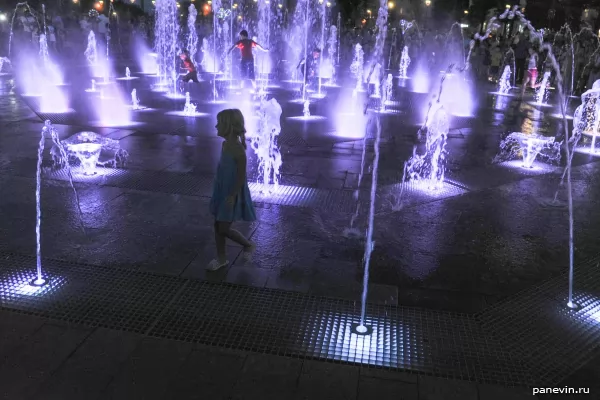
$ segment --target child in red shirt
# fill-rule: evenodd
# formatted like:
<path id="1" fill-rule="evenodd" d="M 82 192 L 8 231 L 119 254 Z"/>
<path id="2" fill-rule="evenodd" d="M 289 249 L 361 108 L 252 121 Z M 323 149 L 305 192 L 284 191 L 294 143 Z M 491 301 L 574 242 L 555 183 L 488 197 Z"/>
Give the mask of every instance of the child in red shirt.
<path id="1" fill-rule="evenodd" d="M 242 30 L 239 35 L 239 40 L 229 49 L 228 54 L 236 47 L 240 49 L 241 55 L 240 72 L 241 70 L 242 88 L 244 80 L 250 80 L 255 88 L 254 59 L 252 49 L 255 47 L 263 51 L 268 52 L 268 49 L 266 49 L 253 40 L 248 38 L 248 33 L 246 30 Z"/>

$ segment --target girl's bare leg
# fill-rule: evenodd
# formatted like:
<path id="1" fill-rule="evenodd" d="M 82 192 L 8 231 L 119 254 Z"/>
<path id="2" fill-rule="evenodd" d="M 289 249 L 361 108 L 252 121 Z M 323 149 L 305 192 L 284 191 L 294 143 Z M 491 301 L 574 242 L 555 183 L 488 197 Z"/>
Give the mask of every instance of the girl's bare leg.
<path id="1" fill-rule="evenodd" d="M 233 241 L 244 247 L 244 249 L 250 249 L 254 245 L 238 231 L 234 229 L 231 229 L 231 222 L 218 222 L 220 235 Z"/>
<path id="2" fill-rule="evenodd" d="M 216 221 L 214 225 L 215 236 L 215 240 L 217 251 L 217 261 L 221 264 L 225 263 L 227 259 L 226 256 L 226 236 L 221 233 L 221 225 L 226 224 L 231 225 L 227 222 L 220 222 Z"/>
<path id="3" fill-rule="evenodd" d="M 525 77 L 522 85 L 521 96 L 522 97 L 524 97 L 527 85 L 529 84 L 530 80 L 530 78 L 529 77 Z"/>

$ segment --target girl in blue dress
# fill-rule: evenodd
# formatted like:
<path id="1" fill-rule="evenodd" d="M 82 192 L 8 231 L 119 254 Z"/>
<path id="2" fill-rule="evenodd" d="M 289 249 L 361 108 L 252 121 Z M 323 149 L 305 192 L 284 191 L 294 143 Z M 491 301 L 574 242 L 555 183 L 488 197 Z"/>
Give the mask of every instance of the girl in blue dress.
<path id="1" fill-rule="evenodd" d="M 210 262 L 207 269 L 211 271 L 215 271 L 227 265 L 228 261 L 226 257 L 226 239 L 230 239 L 244 247 L 243 256 L 246 261 L 250 259 L 255 248 L 255 244 L 251 242 L 238 231 L 230 228 L 234 221 L 255 221 L 256 217 L 247 181 L 246 172 L 247 165 L 244 116 L 239 109 L 228 109 L 220 112 L 217 116 L 217 123 L 216 128 L 219 136 L 225 139 L 222 148 L 221 155 L 213 187 L 213 192 L 210 203 L 210 210 L 215 219 L 214 227 L 217 252 L 217 259 Z"/>

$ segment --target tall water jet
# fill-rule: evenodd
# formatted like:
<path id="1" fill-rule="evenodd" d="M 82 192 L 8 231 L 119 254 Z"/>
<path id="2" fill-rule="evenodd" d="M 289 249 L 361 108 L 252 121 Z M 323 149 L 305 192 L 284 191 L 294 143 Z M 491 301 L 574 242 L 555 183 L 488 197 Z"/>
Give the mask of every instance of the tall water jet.
<path id="1" fill-rule="evenodd" d="M 22 7 L 26 9 L 29 13 L 35 20 L 39 30 L 41 29 L 40 25 L 35 13 L 31 9 L 27 2 L 21 2 L 16 4 L 14 11 L 13 10 L 10 26 L 9 36 L 8 49 L 8 58 L 11 58 L 11 53 L 13 33 L 14 24 L 15 18 L 17 15 L 17 11 Z"/>
<path id="2" fill-rule="evenodd" d="M 268 101 L 262 100 L 259 111 L 258 110 L 259 122 L 255 135 L 250 137 L 252 148 L 257 156 L 259 161 L 258 170 L 258 182 L 265 186 L 273 185 L 276 189 L 279 183 L 280 169 L 282 163 L 282 158 L 277 139 L 281 131 L 281 127 L 280 120 L 282 112 L 282 108 L 276 100 L 273 98 Z"/>
<path id="3" fill-rule="evenodd" d="M 325 47 L 326 41 L 326 32 L 328 8 L 328 2 L 324 1 L 325 0 L 320 0 L 320 14 L 321 34 L 319 42 L 319 48 L 323 51 Z M 322 79 L 323 61 L 324 57 L 321 55 L 319 59 L 318 78 L 318 92 L 320 96 L 322 93 L 321 89 L 322 85 Z"/>
<path id="4" fill-rule="evenodd" d="M 498 83 L 498 93 L 500 94 L 504 94 L 504 95 L 508 94 L 511 88 L 512 88 L 511 81 L 511 70 L 510 66 L 506 65 L 504 68 L 503 72 Z"/>
<path id="5" fill-rule="evenodd" d="M 310 0 L 304 0 L 300 0 L 297 4 L 297 8 L 300 8 L 301 12 L 303 11 L 303 7 L 305 8 L 304 29 L 304 60 L 303 71 L 304 83 L 302 86 L 302 99 L 307 101 L 306 92 L 306 82 L 308 71 L 308 37 L 310 29 L 311 22 L 310 15 Z M 303 1 L 307 4 L 302 5 L 302 1 Z"/>
<path id="6" fill-rule="evenodd" d="M 87 40 L 87 46 L 84 54 L 90 66 L 97 66 L 97 45 L 94 31 L 90 30 Z"/>
<path id="7" fill-rule="evenodd" d="M 125 73 L 125 77 L 127 78 L 131 78 L 131 75 L 129 67 L 126 67 Z"/>
<path id="8" fill-rule="evenodd" d="M 360 92 L 364 90 L 363 87 L 364 63 L 364 52 L 361 45 L 357 43 L 354 48 L 354 58 L 351 64 L 350 69 L 351 73 L 355 76 L 357 80 L 355 89 Z"/>
<path id="9" fill-rule="evenodd" d="M 137 94 L 136 89 L 133 89 L 131 93 L 132 103 L 132 109 L 135 110 L 136 110 L 140 109 L 139 100 L 137 96 Z"/>
<path id="10" fill-rule="evenodd" d="M 205 72 L 216 72 L 215 62 L 210 50 L 210 44 L 208 38 L 202 38 L 202 45 L 201 49 L 202 55 L 202 60 L 200 64 L 202 68 Z"/>
<path id="11" fill-rule="evenodd" d="M 411 60 L 408 53 L 408 46 L 404 46 L 401 56 L 399 70 L 399 74 L 400 78 L 404 78 L 404 79 L 408 78 L 407 74 L 408 68 L 411 62 Z"/>
<path id="12" fill-rule="evenodd" d="M 545 105 L 547 106 L 549 90 L 548 92 L 549 79 L 551 75 L 551 71 L 545 71 L 543 77 L 542 81 L 536 93 L 536 104 Z"/>
<path id="13" fill-rule="evenodd" d="M 44 69 L 44 75 L 46 75 L 46 79 L 50 80 L 52 84 L 57 85 L 61 85 L 63 82 L 63 78 L 61 73 L 56 64 L 53 63 L 50 57 L 48 49 L 47 38 L 46 34 L 40 34 L 39 41 L 39 53 L 42 58 Z"/>
<path id="14" fill-rule="evenodd" d="M 374 51 L 371 56 L 370 66 L 371 65 L 370 71 L 367 77 L 367 83 L 375 83 L 375 94 L 371 97 L 380 97 L 379 89 L 383 58 L 383 51 L 385 46 L 387 34 L 388 8 L 388 4 L 385 0 L 380 0 L 380 6 L 379 8 L 376 22 L 377 32 Z M 369 101 L 365 105 L 365 112 L 369 105 Z"/>
<path id="15" fill-rule="evenodd" d="M 43 154 L 45 145 L 45 136 L 50 133 L 51 126 L 50 121 L 46 121 L 41 133 L 41 136 L 38 147 L 36 174 L 36 191 L 35 193 L 36 199 L 36 268 L 37 278 L 31 282 L 31 285 L 36 286 L 41 286 L 47 283 L 47 281 L 43 276 L 41 257 L 41 175 Z"/>
<path id="16" fill-rule="evenodd" d="M 189 51 L 190 59 L 196 64 L 196 57 L 198 49 L 198 36 L 196 31 L 196 27 L 197 11 L 193 3 L 188 8 L 187 31 L 187 50 Z"/>
<path id="17" fill-rule="evenodd" d="M 372 93 L 371 97 L 378 98 L 382 97 L 381 96 L 381 77 L 380 79 L 382 69 L 381 64 L 377 63 L 376 64 L 371 70 L 371 72 L 369 76 L 370 78 L 368 81 L 369 83 L 374 85 L 373 93 Z"/>
<path id="18" fill-rule="evenodd" d="M 374 226 L 375 206 L 377 187 L 378 169 L 380 154 L 381 128 L 381 122 L 379 117 L 376 117 L 376 133 L 374 145 L 374 158 L 372 166 L 372 178 L 370 194 L 370 199 L 367 230 L 365 244 L 365 251 L 363 259 L 363 289 L 361 299 L 361 308 L 360 323 L 354 327 L 355 333 L 364 335 L 372 332 L 372 328 L 365 325 L 369 278 L 370 270 L 370 259 L 376 243 L 373 239 Z"/>
<path id="19" fill-rule="evenodd" d="M 177 75 L 177 44 L 179 32 L 178 17 L 179 17 L 176 0 L 156 0 L 155 5 L 155 51 L 157 55 L 157 61 L 159 69 L 159 77 L 161 85 L 173 88 L 173 94 L 177 93 L 176 87 Z"/>
<path id="20" fill-rule="evenodd" d="M 338 49 L 339 44 L 338 41 L 338 28 L 333 24 L 330 28 L 330 33 L 328 41 L 328 52 L 329 60 L 331 64 L 331 79 L 330 83 L 335 85 L 337 76 L 337 70 L 335 61 L 336 57 L 336 52 Z"/>
<path id="21" fill-rule="evenodd" d="M 271 45 L 271 27 L 272 19 L 271 2 L 267 0 L 262 0 L 258 2 L 258 20 L 259 22 L 257 28 L 258 38 L 258 42 L 266 48 L 269 49 Z M 261 53 L 256 55 L 259 76 L 268 78 L 268 75 L 271 71 L 271 58 L 270 53 Z"/>

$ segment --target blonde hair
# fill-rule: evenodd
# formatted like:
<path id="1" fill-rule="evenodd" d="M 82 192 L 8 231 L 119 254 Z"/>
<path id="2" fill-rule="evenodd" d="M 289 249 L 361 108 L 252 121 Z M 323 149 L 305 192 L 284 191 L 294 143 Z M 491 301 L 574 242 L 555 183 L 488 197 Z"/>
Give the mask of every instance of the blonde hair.
<path id="1" fill-rule="evenodd" d="M 227 109 L 222 111 L 217 114 L 217 122 L 225 127 L 225 130 L 229 132 L 229 135 L 233 134 L 238 137 L 245 150 L 246 148 L 246 142 L 245 135 L 246 131 L 245 126 L 244 117 L 242 113 L 239 109 Z"/>

